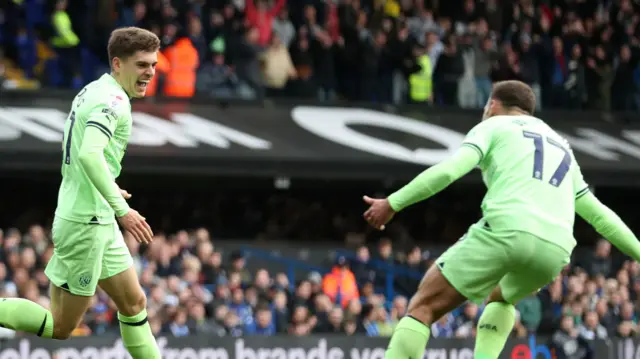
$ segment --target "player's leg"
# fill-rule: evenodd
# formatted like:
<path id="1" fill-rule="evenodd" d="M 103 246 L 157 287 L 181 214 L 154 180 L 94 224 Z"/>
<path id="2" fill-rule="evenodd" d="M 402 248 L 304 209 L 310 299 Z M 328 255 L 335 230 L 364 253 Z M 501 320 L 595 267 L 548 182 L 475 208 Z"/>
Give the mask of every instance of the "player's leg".
<path id="1" fill-rule="evenodd" d="M 3 326 L 16 330 L 35 334 L 44 338 L 67 339 L 80 321 L 88 306 L 97 286 L 103 249 L 100 241 L 95 238 L 96 226 L 77 223 L 63 220 L 56 218 L 52 230 L 52 238 L 54 245 L 54 253 L 47 266 L 45 272 L 51 283 L 51 296 L 50 311 L 33 302 L 18 298 L 8 298 L 0 300 L 0 322 Z"/>
<path id="2" fill-rule="evenodd" d="M 0 326 L 19 331 L 31 333 L 44 338 L 59 339 L 63 340 L 69 338 L 71 334 L 80 322 L 86 311 L 90 303 L 91 297 L 74 295 L 52 284 L 50 290 L 51 300 L 50 311 L 34 302 L 20 298 L 4 298 L 0 299 Z"/>
<path id="3" fill-rule="evenodd" d="M 554 280 L 554 279 L 569 262 L 569 255 L 561 248 L 527 233 L 517 233 L 517 237 L 513 241 L 513 246 L 510 250 L 511 255 L 515 262 L 514 270 L 506 274 L 499 284 L 492 292 L 478 324 L 475 349 L 475 359 L 497 359 L 502 351 L 515 323 L 515 305 L 522 299 L 530 295 Z"/>
<path id="4" fill-rule="evenodd" d="M 473 225 L 465 238 L 445 252 L 428 271 L 420 284 L 417 292 L 410 301 L 408 312 L 408 316 L 401 320 L 395 330 L 385 354 L 385 359 L 417 359 L 422 358 L 430 333 L 430 325 L 452 310 L 464 303 L 467 299 L 481 303 L 506 273 L 503 264 L 506 259 L 502 250 L 496 250 L 479 225 Z"/>
<path id="5" fill-rule="evenodd" d="M 502 294 L 500 286 L 497 286 L 491 294 L 488 303 L 479 319 L 478 324 L 474 353 L 474 359 L 497 359 L 503 349 L 515 323 L 515 308 L 513 304 L 504 300 Z"/>
<path id="6" fill-rule="evenodd" d="M 134 268 L 132 259 L 118 226 L 114 224 L 111 229 L 111 240 L 105 251 L 101 278 L 98 285 L 106 292 L 115 303 L 118 309 L 118 317 L 123 344 L 133 359 L 161 359 L 160 352 L 148 322 L 146 307 L 146 297 L 139 283 L 137 274 Z"/>

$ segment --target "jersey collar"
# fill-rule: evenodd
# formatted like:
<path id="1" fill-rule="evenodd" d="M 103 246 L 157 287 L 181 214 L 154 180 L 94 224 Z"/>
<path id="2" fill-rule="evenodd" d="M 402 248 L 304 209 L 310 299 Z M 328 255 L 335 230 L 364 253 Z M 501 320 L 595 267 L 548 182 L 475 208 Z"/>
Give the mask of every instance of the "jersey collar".
<path id="1" fill-rule="evenodd" d="M 121 89 L 124 94 L 126 95 L 129 100 L 131 100 L 131 96 L 126 92 L 120 83 L 109 73 L 105 73 L 102 77 L 116 86 Z"/>

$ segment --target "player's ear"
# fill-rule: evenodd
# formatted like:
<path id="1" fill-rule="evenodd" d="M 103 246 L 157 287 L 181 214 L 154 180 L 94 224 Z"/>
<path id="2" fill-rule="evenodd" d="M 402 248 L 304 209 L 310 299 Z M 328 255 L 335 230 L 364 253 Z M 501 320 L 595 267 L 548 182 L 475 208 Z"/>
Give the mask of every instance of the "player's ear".
<path id="1" fill-rule="evenodd" d="M 112 61 L 112 68 L 114 71 L 115 72 L 120 72 L 121 62 L 120 58 L 116 57 L 114 57 Z"/>
<path id="2" fill-rule="evenodd" d="M 494 99 L 490 99 L 489 101 L 489 105 L 490 113 L 494 114 L 495 113 L 500 109 L 501 105 L 499 102 Z"/>

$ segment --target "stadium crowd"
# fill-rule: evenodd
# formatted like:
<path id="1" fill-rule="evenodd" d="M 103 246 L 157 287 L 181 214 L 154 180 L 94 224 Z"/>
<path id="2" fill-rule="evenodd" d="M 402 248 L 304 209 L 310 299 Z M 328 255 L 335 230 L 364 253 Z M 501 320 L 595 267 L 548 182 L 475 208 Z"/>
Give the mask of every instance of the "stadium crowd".
<path id="1" fill-rule="evenodd" d="M 159 79 L 147 92 L 183 97 L 201 94 L 218 98 L 240 97 L 245 98 L 289 96 L 324 100 L 343 99 L 366 102 L 439 104 L 469 108 L 482 107 L 489 94 L 492 80 L 520 79 L 531 85 L 539 95 L 541 107 L 589 108 L 603 111 L 640 109 L 638 56 L 640 48 L 640 4 L 631 0 L 591 1 L 558 0 L 540 1 L 459 0 L 445 1 L 413 0 L 215 0 L 124 0 L 74 1 L 72 6 L 67 0 L 37 1 L 3 1 L 0 19 L 0 48 L 22 68 L 27 79 L 37 79 L 45 86 L 78 87 L 107 70 L 105 46 L 109 32 L 115 27 L 135 25 L 152 29 L 162 40 L 162 53 L 158 68 Z M 11 86 L 19 86 L 17 81 L 6 81 Z"/>
<path id="2" fill-rule="evenodd" d="M 179 337 L 198 333 L 217 336 L 266 335 L 286 334 L 302 336 L 314 333 L 338 333 L 350 335 L 389 336 L 398 320 L 407 312 L 407 300 L 418 285 L 418 278 L 395 276 L 393 297 L 385 298 L 384 282 L 391 271 L 379 264 L 405 268 L 422 274 L 431 261 L 427 253 L 416 246 L 404 254 L 394 250 L 392 242 L 383 238 L 375 247 L 360 246 L 353 253 L 353 257 L 339 255 L 327 273 L 311 272 L 296 280 L 284 274 L 262 268 L 250 273 L 246 266 L 247 259 L 241 252 L 223 253 L 217 249 L 207 230 L 201 228 L 192 232 L 180 231 L 169 236 L 158 235 L 150 246 L 140 247 L 130 236 L 126 238 L 143 286 L 148 296 L 149 318 L 154 333 Z M 550 334 L 559 331 L 568 336 L 588 340 L 611 337 L 629 337 L 639 333 L 637 311 L 640 289 L 640 264 L 625 261 L 619 269 L 611 259 L 609 243 L 601 239 L 591 255 L 578 260 L 550 285 L 517 305 L 518 319 L 513 335 L 523 337 L 531 333 Z M 47 231 L 42 226 L 34 225 L 24 234 L 13 228 L 0 233 L 0 297 L 22 296 L 48 307 L 47 289 L 49 284 L 42 268 L 53 252 Z M 98 335 L 118 331 L 115 307 L 100 291 L 74 336 Z M 433 325 L 433 336 L 438 337 L 473 337 L 482 306 L 468 303 Z M 13 332 L 3 330 L 3 335 L 14 336 Z"/>

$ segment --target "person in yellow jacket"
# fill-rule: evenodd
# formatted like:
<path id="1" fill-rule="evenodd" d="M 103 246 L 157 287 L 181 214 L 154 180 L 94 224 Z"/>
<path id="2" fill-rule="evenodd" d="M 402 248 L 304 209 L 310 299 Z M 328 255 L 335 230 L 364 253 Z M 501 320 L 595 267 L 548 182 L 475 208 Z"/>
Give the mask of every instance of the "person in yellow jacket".
<path id="1" fill-rule="evenodd" d="M 424 52 L 417 58 L 417 62 L 420 67 L 419 71 L 414 73 L 409 76 L 409 91 L 410 101 L 413 103 L 429 103 L 432 101 L 433 97 L 432 65 L 428 53 Z"/>
<path id="2" fill-rule="evenodd" d="M 56 8 L 51 20 L 56 33 L 51 42 L 58 56 L 60 69 L 62 73 L 63 86 L 71 83 L 73 78 L 78 75 L 78 70 L 80 67 L 80 54 L 78 46 L 80 41 L 77 35 L 74 33 L 69 15 L 66 11 L 68 4 L 68 0 L 58 0 L 56 3 Z"/>

